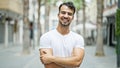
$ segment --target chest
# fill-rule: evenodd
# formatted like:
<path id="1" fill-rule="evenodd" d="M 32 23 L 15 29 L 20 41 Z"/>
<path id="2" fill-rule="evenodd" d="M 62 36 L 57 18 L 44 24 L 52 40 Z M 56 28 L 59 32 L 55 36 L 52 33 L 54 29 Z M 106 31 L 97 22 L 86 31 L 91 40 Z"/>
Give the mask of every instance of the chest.
<path id="1" fill-rule="evenodd" d="M 69 36 L 71 37 L 65 37 L 55 36 L 57 37 L 53 37 L 51 41 L 51 46 L 53 49 L 53 53 L 54 55 L 61 56 L 62 55 L 63 56 L 68 55 L 66 56 L 70 56 L 74 47 L 76 42 L 73 37 Z"/>

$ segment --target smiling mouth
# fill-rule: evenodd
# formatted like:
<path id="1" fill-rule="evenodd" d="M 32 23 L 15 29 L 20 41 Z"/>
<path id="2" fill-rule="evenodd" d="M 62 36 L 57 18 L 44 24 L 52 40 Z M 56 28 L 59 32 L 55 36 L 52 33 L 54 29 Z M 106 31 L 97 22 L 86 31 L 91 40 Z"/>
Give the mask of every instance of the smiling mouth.
<path id="1" fill-rule="evenodd" d="M 64 22 L 68 22 L 70 20 L 66 19 L 63 19 Z"/>

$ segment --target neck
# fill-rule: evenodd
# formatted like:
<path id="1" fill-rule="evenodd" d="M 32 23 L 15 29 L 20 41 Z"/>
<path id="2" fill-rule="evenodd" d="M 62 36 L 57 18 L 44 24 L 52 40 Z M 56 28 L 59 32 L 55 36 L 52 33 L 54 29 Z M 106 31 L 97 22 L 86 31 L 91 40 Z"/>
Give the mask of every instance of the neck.
<path id="1" fill-rule="evenodd" d="M 59 26 L 58 25 L 57 30 L 60 34 L 65 35 L 69 33 L 70 32 L 69 27 L 65 27 Z"/>

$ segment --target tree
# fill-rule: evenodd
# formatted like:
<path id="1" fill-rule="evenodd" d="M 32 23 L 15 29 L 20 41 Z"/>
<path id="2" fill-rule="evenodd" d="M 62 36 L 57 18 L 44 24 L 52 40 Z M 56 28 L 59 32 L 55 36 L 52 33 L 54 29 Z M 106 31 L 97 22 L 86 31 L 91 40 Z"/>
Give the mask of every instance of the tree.
<path id="1" fill-rule="evenodd" d="M 23 52 L 21 53 L 26 54 L 30 54 L 30 50 L 29 39 L 30 41 L 29 34 L 29 21 L 28 17 L 29 5 L 29 0 L 23 0 L 23 23 L 24 21 L 23 30 L 24 28 L 23 37 Z"/>
<path id="2" fill-rule="evenodd" d="M 94 55 L 99 56 L 104 56 L 103 42 L 103 35 L 101 34 L 103 34 L 102 30 L 103 32 L 102 28 L 102 24 L 103 16 L 103 1 L 105 0 L 97 0 L 97 37 L 96 50 L 96 54 Z"/>
<path id="3" fill-rule="evenodd" d="M 117 67 L 119 68 L 120 66 L 120 9 L 117 9 L 116 18 L 116 32 L 117 42 L 116 47 L 117 59 Z"/>
<path id="4" fill-rule="evenodd" d="M 52 5 L 53 7 L 56 2 L 56 0 L 45 0 L 44 5 L 45 3 L 45 32 L 49 31 L 49 18 L 50 10 L 52 9 L 50 9 Z"/>
<path id="5" fill-rule="evenodd" d="M 79 10 L 83 8 L 83 0 L 74 0 L 73 2 L 76 8 L 76 23 L 80 24 L 79 23 Z"/>
<path id="6" fill-rule="evenodd" d="M 86 37 L 85 39 L 86 35 L 86 28 L 85 27 L 86 19 L 85 6 L 85 0 L 82 0 L 83 10 L 83 35 L 85 43 L 86 41 Z"/>
<path id="7" fill-rule="evenodd" d="M 116 46 L 117 59 L 117 68 L 120 68 L 120 0 L 118 0 L 118 8 L 116 14 L 116 33 L 115 31 L 117 43 Z"/>
<path id="8" fill-rule="evenodd" d="M 50 0 L 45 0 L 45 32 L 49 31 L 49 17 L 50 7 L 50 3 L 49 5 Z"/>
<path id="9" fill-rule="evenodd" d="M 40 36 L 42 35 L 41 24 L 40 19 L 41 13 L 40 15 L 41 4 L 41 0 L 37 0 L 38 2 L 38 43 L 40 39 Z"/>

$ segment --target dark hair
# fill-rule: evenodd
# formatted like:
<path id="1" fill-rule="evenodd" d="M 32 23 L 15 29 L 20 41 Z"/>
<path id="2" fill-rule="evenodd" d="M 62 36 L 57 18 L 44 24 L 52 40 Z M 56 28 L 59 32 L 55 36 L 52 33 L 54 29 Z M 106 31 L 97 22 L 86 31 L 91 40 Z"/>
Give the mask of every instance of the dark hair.
<path id="1" fill-rule="evenodd" d="M 66 3 L 62 3 L 59 7 L 59 13 L 61 8 L 63 5 L 64 5 L 68 6 L 70 9 L 74 11 L 73 14 L 75 13 L 75 7 L 73 3 L 74 2 L 64 2 Z"/>

